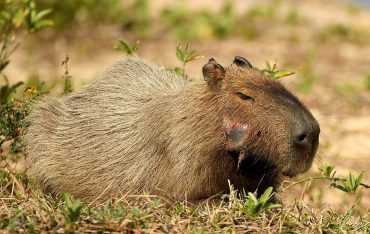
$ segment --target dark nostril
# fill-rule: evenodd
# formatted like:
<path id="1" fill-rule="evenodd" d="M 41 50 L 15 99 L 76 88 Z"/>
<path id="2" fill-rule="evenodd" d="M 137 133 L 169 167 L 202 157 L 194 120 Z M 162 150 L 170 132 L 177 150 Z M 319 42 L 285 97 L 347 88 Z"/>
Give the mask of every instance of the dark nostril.
<path id="1" fill-rule="evenodd" d="M 309 145 L 308 144 L 308 135 L 305 133 L 299 133 L 301 134 L 297 134 L 295 137 L 295 141 L 294 139 L 296 145 L 303 146 Z"/>
<path id="2" fill-rule="evenodd" d="M 304 141 L 307 137 L 307 135 L 305 134 L 299 134 L 297 138 L 298 141 L 300 142 Z"/>

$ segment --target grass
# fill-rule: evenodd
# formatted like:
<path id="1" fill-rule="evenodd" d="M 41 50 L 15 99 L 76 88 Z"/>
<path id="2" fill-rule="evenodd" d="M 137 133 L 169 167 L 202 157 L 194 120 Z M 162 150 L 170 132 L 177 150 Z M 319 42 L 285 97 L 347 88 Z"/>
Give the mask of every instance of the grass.
<path id="1" fill-rule="evenodd" d="M 366 233 L 370 232 L 369 211 L 363 215 L 354 215 L 354 205 L 344 210 L 333 210 L 329 208 L 319 209 L 314 209 L 300 200 L 291 205 L 281 207 L 276 205 L 272 208 L 272 203 L 266 203 L 271 194 L 267 191 L 264 198 L 247 197 L 237 198 L 235 189 L 223 200 L 218 202 L 210 201 L 205 201 L 201 204 L 195 205 L 185 201 L 172 204 L 166 204 L 159 197 L 149 195 L 135 196 L 123 196 L 117 199 L 112 199 L 101 204 L 86 204 L 67 195 L 57 198 L 51 197 L 41 193 L 33 183 L 27 177 L 2 171 L 0 175 L 0 229 L 9 232 L 39 233 L 40 231 L 57 232 L 119 232 L 132 233 L 136 232 L 153 233 L 243 233 L 247 232 L 280 233 Z M 264 209 L 255 208 L 263 203 Z"/>

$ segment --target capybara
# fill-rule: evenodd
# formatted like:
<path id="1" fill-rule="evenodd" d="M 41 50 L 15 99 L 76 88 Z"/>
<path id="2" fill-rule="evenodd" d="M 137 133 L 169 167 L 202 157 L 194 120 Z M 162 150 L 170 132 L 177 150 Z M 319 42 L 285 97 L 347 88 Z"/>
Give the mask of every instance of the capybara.
<path id="1" fill-rule="evenodd" d="M 239 190 L 263 192 L 270 185 L 276 189 L 284 176 L 293 176 L 306 171 L 311 167 L 317 148 L 320 129 L 316 120 L 302 103 L 280 83 L 264 75 L 244 58 L 237 56 L 231 65 L 225 68 L 212 58 L 202 69 L 205 82 L 191 83 L 168 70 L 162 69 L 138 57 L 133 56 L 120 61 L 104 72 L 88 85 L 73 93 L 59 98 L 47 98 L 36 105 L 26 121 L 29 127 L 24 137 L 25 151 L 29 167 L 28 171 L 46 191 L 55 194 L 66 192 L 86 200 L 104 199 L 115 196 L 142 194 L 146 193 L 193 201 L 198 201 L 224 193 L 229 192 L 229 183 Z"/>

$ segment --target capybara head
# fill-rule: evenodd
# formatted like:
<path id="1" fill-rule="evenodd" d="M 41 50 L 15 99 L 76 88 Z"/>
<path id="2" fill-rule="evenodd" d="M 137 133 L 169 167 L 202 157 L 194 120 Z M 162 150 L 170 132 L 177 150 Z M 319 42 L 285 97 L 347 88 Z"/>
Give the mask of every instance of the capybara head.
<path id="1" fill-rule="evenodd" d="M 229 67 L 224 68 L 212 58 L 203 68 L 203 74 L 210 92 L 216 92 L 221 104 L 224 125 L 226 148 L 235 159 L 239 173 L 243 173 L 243 165 L 250 163 L 261 166 L 261 170 L 270 170 L 277 171 L 283 175 L 291 177 L 307 171 L 311 166 L 318 146 L 320 129 L 318 122 L 300 101 L 280 83 L 264 75 L 257 69 L 253 68 L 251 64 L 244 58 L 237 56 Z"/>

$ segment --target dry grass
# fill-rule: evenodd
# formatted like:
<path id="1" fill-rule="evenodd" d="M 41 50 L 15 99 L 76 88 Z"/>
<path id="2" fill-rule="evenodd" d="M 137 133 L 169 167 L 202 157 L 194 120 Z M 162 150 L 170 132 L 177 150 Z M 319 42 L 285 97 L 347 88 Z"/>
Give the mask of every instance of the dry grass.
<path id="1" fill-rule="evenodd" d="M 84 204 L 75 199 L 49 197 L 40 192 L 29 178 L 21 174 L 8 173 L 3 170 L 0 175 L 0 228 L 4 233 L 23 232 L 27 233 L 52 232 L 60 233 L 71 232 L 98 233 L 111 232 L 136 233 L 350 233 L 370 233 L 369 210 L 365 211 L 362 215 L 354 212 L 357 203 L 345 210 L 335 210 L 328 208 L 316 209 L 304 202 L 297 200 L 292 204 L 268 211 L 254 217 L 247 214 L 246 209 L 248 205 L 246 199 L 241 199 L 236 196 L 236 191 L 232 190 L 227 199 L 220 201 L 205 201 L 201 204 L 196 205 L 185 202 L 180 202 L 170 205 L 164 203 L 160 198 L 148 195 L 136 196 L 123 196 L 118 199 L 112 199 L 102 204 Z M 279 195 L 284 198 L 286 191 Z M 307 193 L 305 188 L 302 193 Z"/>

